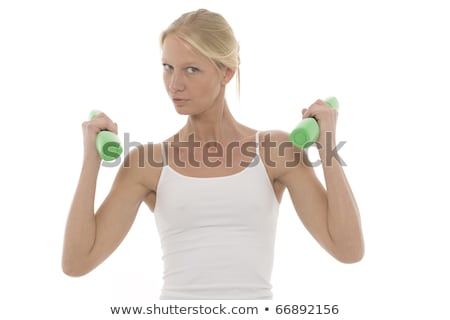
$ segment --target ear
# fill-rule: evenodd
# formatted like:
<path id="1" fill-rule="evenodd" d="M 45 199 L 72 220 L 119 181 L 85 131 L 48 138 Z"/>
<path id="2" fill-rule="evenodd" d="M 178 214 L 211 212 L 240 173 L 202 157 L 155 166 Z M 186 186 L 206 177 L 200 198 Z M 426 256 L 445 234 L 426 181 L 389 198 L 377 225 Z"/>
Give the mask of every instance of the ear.
<path id="1" fill-rule="evenodd" d="M 235 73 L 235 69 L 233 69 L 226 67 L 224 70 L 223 74 L 222 85 L 226 85 L 233 77 Z"/>

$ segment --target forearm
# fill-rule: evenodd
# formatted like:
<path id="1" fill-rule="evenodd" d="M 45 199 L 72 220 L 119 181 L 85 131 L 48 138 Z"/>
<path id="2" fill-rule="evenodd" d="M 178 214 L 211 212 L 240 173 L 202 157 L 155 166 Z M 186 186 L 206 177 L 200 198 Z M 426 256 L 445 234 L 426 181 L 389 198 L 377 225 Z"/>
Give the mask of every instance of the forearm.
<path id="1" fill-rule="evenodd" d="M 96 186 L 100 163 L 95 161 L 85 161 L 82 168 L 79 180 L 67 220 L 64 242 L 63 255 L 63 267 L 65 271 L 73 268 L 75 264 L 81 262 L 83 257 L 86 257 L 91 249 L 95 240 L 96 228 L 94 211 L 95 195 Z"/>
<path id="2" fill-rule="evenodd" d="M 330 237 L 335 247 L 336 253 L 342 261 L 352 262 L 360 260 L 364 253 L 364 244 L 359 211 L 355 198 L 346 177 L 337 153 L 332 156 L 325 150 L 320 150 L 319 152 L 323 165 L 324 178 L 327 191 L 328 214 L 327 219 Z"/>

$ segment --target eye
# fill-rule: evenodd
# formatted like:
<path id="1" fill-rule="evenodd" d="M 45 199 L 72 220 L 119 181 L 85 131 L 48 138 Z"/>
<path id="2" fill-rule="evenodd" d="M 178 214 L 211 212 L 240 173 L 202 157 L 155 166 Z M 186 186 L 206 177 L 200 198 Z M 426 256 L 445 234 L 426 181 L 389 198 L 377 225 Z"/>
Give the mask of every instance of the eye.
<path id="1" fill-rule="evenodd" d="M 165 63 L 161 64 L 163 65 L 163 69 L 166 71 L 172 71 L 173 69 L 174 68 L 170 65 Z"/>
<path id="2" fill-rule="evenodd" d="M 200 70 L 198 68 L 194 67 L 187 67 L 186 69 L 187 73 L 192 74 L 198 73 Z"/>

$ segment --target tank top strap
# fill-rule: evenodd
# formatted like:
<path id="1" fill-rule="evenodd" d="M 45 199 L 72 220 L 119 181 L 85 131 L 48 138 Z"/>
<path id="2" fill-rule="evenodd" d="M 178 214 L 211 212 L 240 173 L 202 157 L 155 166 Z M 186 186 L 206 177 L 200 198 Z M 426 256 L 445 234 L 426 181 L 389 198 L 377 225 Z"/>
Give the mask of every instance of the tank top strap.
<path id="1" fill-rule="evenodd" d="M 260 149 L 259 134 L 261 132 L 257 131 L 256 134 L 255 138 L 256 154 L 259 159 L 260 154 L 259 149 Z"/>
<path id="2" fill-rule="evenodd" d="M 162 141 L 164 142 L 161 142 L 161 152 L 163 164 L 163 166 L 166 166 L 167 164 L 166 153 L 165 146 L 166 142 Z"/>

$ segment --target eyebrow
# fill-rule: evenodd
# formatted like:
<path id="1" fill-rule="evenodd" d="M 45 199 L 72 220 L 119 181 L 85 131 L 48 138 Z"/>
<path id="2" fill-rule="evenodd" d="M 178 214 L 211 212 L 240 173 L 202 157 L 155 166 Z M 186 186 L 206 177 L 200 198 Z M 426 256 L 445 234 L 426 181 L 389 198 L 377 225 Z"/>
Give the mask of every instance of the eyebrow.
<path id="1" fill-rule="evenodd" d="M 184 68 L 189 67 L 195 67 L 199 68 L 201 67 L 199 63 L 189 62 L 187 62 L 182 64 L 178 67 Z M 170 63 L 169 64 L 166 60 L 162 59 L 162 64 L 166 64 L 171 66 L 173 67 L 174 65 Z"/>

